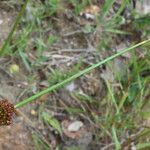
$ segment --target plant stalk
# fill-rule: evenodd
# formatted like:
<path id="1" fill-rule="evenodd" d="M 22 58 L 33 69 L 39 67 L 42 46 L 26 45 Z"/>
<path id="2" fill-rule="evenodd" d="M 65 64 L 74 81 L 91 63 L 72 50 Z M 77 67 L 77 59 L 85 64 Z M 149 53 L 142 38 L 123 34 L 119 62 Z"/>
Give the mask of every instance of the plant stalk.
<path id="1" fill-rule="evenodd" d="M 19 102 L 15 105 L 15 109 L 16 108 L 22 107 L 22 106 L 35 100 L 39 97 L 43 95 L 53 91 L 65 85 L 75 79 L 85 74 L 98 67 L 119 56 L 131 50 L 140 46 L 149 42 L 150 42 L 150 39 L 146 40 L 135 45 L 125 49 L 121 50 L 117 53 L 101 61 L 96 64 L 94 64 L 87 68 L 68 78 L 65 80 L 50 87 L 34 95 Z"/>

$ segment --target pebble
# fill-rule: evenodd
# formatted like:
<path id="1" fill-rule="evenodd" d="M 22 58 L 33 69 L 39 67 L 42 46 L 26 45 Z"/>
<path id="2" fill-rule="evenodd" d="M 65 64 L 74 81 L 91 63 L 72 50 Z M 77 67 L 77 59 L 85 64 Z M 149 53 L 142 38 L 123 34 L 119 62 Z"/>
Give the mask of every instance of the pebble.
<path id="1" fill-rule="evenodd" d="M 77 132 L 79 129 L 80 131 L 80 129 L 83 125 L 84 124 L 80 121 L 75 121 L 71 123 L 68 127 L 68 131 L 71 132 Z"/>

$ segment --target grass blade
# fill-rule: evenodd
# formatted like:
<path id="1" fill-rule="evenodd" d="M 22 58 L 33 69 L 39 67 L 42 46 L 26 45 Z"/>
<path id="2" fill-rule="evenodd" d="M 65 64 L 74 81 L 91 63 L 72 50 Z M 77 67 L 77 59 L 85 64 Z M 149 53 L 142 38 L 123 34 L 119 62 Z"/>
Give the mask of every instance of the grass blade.
<path id="1" fill-rule="evenodd" d="M 96 64 L 94 64 L 91 66 L 85 69 L 70 77 L 66 79 L 61 82 L 54 85 L 36 94 L 30 97 L 19 102 L 15 105 L 15 108 L 18 108 L 26 104 L 35 100 L 39 97 L 45 94 L 53 91 L 65 85 L 75 79 L 85 74 L 98 67 L 119 56 L 131 50 L 147 43 L 150 42 L 150 39 L 149 39 L 147 40 L 146 40 L 135 45 L 128 48 L 126 48 L 111 56 L 101 61 Z"/>
<path id="2" fill-rule="evenodd" d="M 44 112 L 43 111 L 42 116 L 44 120 L 44 121 L 48 122 L 49 126 L 50 125 L 59 132 L 60 135 L 62 135 L 62 131 L 60 123 L 57 121 L 59 120 L 57 120 L 48 114 L 49 113 Z"/>
<path id="3" fill-rule="evenodd" d="M 102 9 L 102 18 L 101 19 L 103 20 L 105 18 L 109 11 L 115 1 L 116 0 L 106 0 L 106 1 Z"/>
<path id="4" fill-rule="evenodd" d="M 0 51 L 0 56 L 3 55 L 6 49 L 6 48 L 12 37 L 14 32 L 16 29 L 18 25 L 20 20 L 21 20 L 21 18 L 25 11 L 27 5 L 29 1 L 30 0 L 26 0 L 18 15 L 14 24 L 9 34 L 2 47 Z"/>
<path id="5" fill-rule="evenodd" d="M 120 150 L 121 149 L 121 145 L 117 137 L 116 130 L 116 128 L 114 127 L 112 127 L 112 131 L 113 139 L 115 143 L 115 150 Z"/>

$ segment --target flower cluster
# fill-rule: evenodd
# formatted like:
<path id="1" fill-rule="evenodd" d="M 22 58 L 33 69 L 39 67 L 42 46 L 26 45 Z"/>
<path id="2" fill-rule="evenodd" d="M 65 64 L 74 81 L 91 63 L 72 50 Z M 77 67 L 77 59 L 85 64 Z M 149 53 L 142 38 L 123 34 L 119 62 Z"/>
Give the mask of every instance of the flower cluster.
<path id="1" fill-rule="evenodd" d="M 14 115 L 15 109 L 14 110 L 14 105 L 12 104 L 7 100 L 0 100 L 0 126 L 5 125 L 9 125 L 13 122 L 12 121 Z"/>

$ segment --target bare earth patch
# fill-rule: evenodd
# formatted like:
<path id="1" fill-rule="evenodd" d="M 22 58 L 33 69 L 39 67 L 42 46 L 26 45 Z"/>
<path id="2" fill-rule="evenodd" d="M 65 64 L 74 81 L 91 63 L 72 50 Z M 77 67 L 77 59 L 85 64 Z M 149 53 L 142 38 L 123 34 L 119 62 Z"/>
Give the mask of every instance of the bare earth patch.
<path id="1" fill-rule="evenodd" d="M 54 149 L 60 144 L 64 150 L 73 146 L 81 148 L 82 150 L 87 149 L 98 149 L 110 143 L 110 147 L 114 146 L 107 134 L 99 143 L 94 143 L 97 139 L 97 132 L 101 134 L 101 127 L 99 127 L 99 119 L 105 119 L 103 118 L 97 118 L 106 114 L 114 113 L 109 100 L 107 88 L 105 81 L 106 80 L 110 82 L 116 94 L 122 88 L 115 78 L 115 73 L 123 76 L 127 73 L 128 69 L 126 65 L 131 56 L 129 53 L 112 61 L 112 67 L 106 66 L 100 67 L 81 77 L 55 92 L 42 96 L 35 102 L 29 104 L 19 109 L 20 113 L 17 117 L 14 118 L 14 123 L 10 126 L 4 126 L 0 127 L 0 150 L 31 150 L 36 149 L 33 145 L 34 141 L 31 136 L 35 134 L 42 140 L 43 140 L 48 147 Z M 60 74 L 68 73 L 71 68 L 74 72 L 74 65 L 79 63 L 81 59 L 83 63 L 80 69 L 83 70 L 84 68 L 96 63 L 119 49 L 125 48 L 128 46 L 127 37 L 121 39 L 121 35 L 117 40 L 113 40 L 109 43 L 114 47 L 109 46 L 110 51 L 101 51 L 101 53 L 97 52 L 97 47 L 99 47 L 99 43 L 102 39 L 102 28 L 98 26 L 96 31 L 94 34 L 92 30 L 97 24 L 96 20 L 87 19 L 84 15 L 79 15 L 76 18 L 72 12 L 69 9 L 65 11 L 59 12 L 55 14 L 56 19 L 52 17 L 44 19 L 43 24 L 47 29 L 52 24 L 52 28 L 45 33 L 45 28 L 44 30 L 42 40 L 47 39 L 47 37 L 57 37 L 58 39 L 46 50 L 42 54 L 42 58 L 47 59 L 40 62 L 38 68 L 35 64 L 33 71 L 32 81 L 29 81 L 28 71 L 19 56 L 7 56 L 0 59 L 0 99 L 8 99 L 11 103 L 15 104 L 19 101 L 32 95 L 46 88 L 52 84 L 53 85 L 56 78 L 50 74 L 52 69 L 61 70 Z M 2 47 L 3 42 L 7 37 L 15 20 L 17 13 L 12 9 L 8 11 L 8 8 L 2 10 L 0 2 L 0 47 Z M 61 137 L 53 127 L 42 120 L 42 112 L 47 113 L 59 122 L 63 131 L 63 137 Z M 32 48 L 32 43 L 31 41 L 31 47 L 27 48 L 30 51 L 25 51 L 28 57 L 29 64 L 34 64 L 37 60 L 36 54 L 38 47 Z M 17 64 L 20 70 L 18 74 L 12 74 L 9 67 L 13 64 Z M 39 31 L 34 31 L 33 36 L 33 41 L 37 40 L 39 36 Z M 78 116 L 71 115 L 76 113 L 77 110 L 79 114 Z M 113 120 L 108 118 L 110 125 Z M 87 29 L 87 24 L 93 28 Z M 64 74 L 61 78 L 67 78 Z M 19 45 L 15 50 L 20 49 Z M 106 124 L 104 120 L 104 129 Z M 59 78 L 59 72 L 58 74 L 58 80 Z M 67 76 L 71 76 L 69 73 Z M 118 125 L 120 126 L 120 121 Z"/>
<path id="2" fill-rule="evenodd" d="M 1 48 L 3 41 L 4 43 L 4 40 L 7 36 L 10 31 L 11 28 L 15 19 L 16 13 L 13 11 L 7 11 L 1 8 L 0 9 L 0 46 Z"/>
<path id="3" fill-rule="evenodd" d="M 25 126 L 21 121 L 17 122 L 16 121 L 10 126 L 1 126 L 0 129 L 0 149 L 3 150 L 29 150 L 34 149 L 32 143 L 31 136 Z M 11 78 L 5 69 L 6 69 L 4 64 L 2 63 L 6 61 L 2 59 L 4 58 L 1 58 L 0 61 L 0 96 L 2 100 L 4 98 L 7 99 L 12 103 L 15 103 L 17 95 L 22 91 L 19 88 L 12 86 L 11 85 L 13 78 Z M 16 13 L 13 11 L 7 11 L 4 9 L 0 8 L 0 47 L 2 47 L 2 45 L 7 36 L 10 31 L 16 16 Z"/>
<path id="4" fill-rule="evenodd" d="M 0 149 L 3 150 L 32 150 L 34 149 L 31 143 L 31 140 L 29 138 L 29 134 L 25 128 L 24 128 L 22 123 L 18 123 L 7 127 L 6 126 L 4 127 L 0 127 Z"/>

